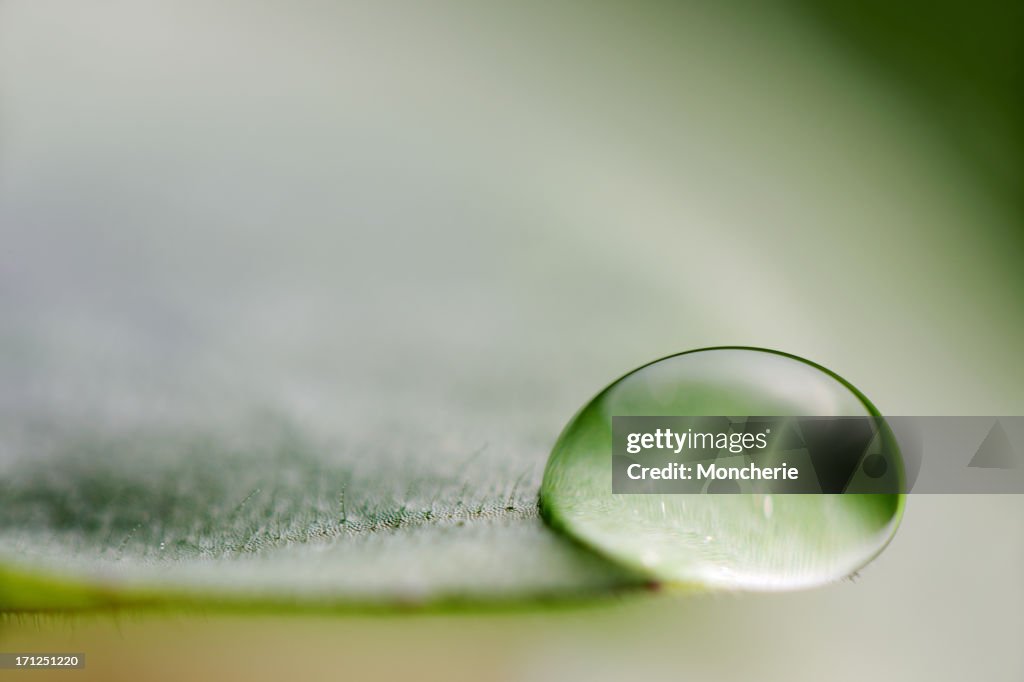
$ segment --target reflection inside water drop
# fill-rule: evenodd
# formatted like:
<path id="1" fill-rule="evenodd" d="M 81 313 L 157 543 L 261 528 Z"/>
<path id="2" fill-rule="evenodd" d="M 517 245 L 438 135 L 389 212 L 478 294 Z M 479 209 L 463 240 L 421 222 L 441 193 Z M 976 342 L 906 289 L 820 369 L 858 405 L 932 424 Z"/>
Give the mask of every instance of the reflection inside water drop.
<path id="1" fill-rule="evenodd" d="M 899 525 L 903 496 L 879 494 L 809 495 L 738 495 L 735 480 L 711 480 L 706 492 L 723 494 L 611 494 L 611 421 L 613 416 L 877 416 L 877 411 L 855 388 L 824 368 L 794 356 L 751 348 L 716 348 L 675 355 L 641 367 L 608 386 L 576 415 L 563 431 L 549 458 L 541 493 L 542 511 L 550 523 L 612 558 L 663 581 L 722 588 L 766 590 L 800 588 L 843 578 L 868 562 L 883 549 Z"/>

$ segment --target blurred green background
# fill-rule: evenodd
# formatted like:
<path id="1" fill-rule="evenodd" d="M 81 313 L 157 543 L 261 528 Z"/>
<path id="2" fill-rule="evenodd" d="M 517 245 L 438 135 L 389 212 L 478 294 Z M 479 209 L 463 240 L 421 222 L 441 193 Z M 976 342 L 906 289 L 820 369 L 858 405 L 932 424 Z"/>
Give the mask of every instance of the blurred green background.
<path id="1" fill-rule="evenodd" d="M 572 413 L 613 377 L 661 355 L 719 343 L 771 347 L 807 357 L 844 375 L 887 414 L 1022 414 L 1024 318 L 1021 313 L 1024 126 L 1021 5 L 827 2 L 760 3 L 22 2 L 0 2 L 0 413 L 0 560 L 88 571 L 93 564 L 61 554 L 69 538 L 90 544 L 85 518 L 138 556 L 124 575 L 175 569 L 151 562 L 160 529 L 135 532 L 110 499 L 76 498 L 82 479 L 45 477 L 39 507 L 24 502 L 26 469 L 108 472 L 123 489 L 166 490 L 150 474 L 180 456 L 212 466 L 210 452 L 246 452 L 277 424 L 299 443 L 342 443 L 337 460 L 357 477 L 409 468 L 439 484 L 430 494 L 484 505 L 503 498 L 526 521 L 549 447 Z M 904 524 L 889 549 L 854 582 L 792 595 L 609 598 L 588 608 L 403 616 L 147 614 L 4 618 L 0 649 L 86 651 L 89 677 L 165 679 L 230 673 L 271 680 L 289 673 L 498 678 L 835 679 L 1019 680 L 1024 669 L 1023 502 L 1018 496 L 919 496 L 909 499 Z M 488 591 L 507 584 L 502 568 L 445 534 L 396 549 L 369 542 L 351 572 L 317 573 L 318 584 L 433 590 L 471 582 Z M 507 541 L 507 554 L 522 557 L 517 579 L 555 590 L 579 574 L 576 557 L 539 564 L 539 526 Z M 74 499 L 64 531 L 31 515 L 63 496 Z M 267 459 L 226 480 L 230 513 Z M 382 505 L 426 504 L 400 480 Z M 463 480 L 486 482 L 487 490 L 463 492 Z M 290 582 L 284 571 L 267 580 L 276 590 Z M 330 547 L 343 565 L 351 547 Z"/>

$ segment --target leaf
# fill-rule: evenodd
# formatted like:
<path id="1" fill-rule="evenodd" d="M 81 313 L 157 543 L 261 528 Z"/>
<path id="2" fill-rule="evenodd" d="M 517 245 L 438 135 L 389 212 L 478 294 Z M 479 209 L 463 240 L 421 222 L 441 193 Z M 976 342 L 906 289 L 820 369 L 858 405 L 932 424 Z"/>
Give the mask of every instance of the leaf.
<path id="1" fill-rule="evenodd" d="M 529 8 L 497 13 L 460 6 L 438 6 L 410 23 L 376 4 L 355 16 L 333 4 L 299 15 L 289 9 L 247 8 L 241 33 L 238 13 L 183 6 L 159 20 L 142 4 L 48 8 L 47 3 L 4 3 L 0 60 L 5 105 L 0 227 L 0 606 L 34 608 L 160 600 L 306 604 L 380 603 L 589 594 L 638 580 L 544 528 L 534 512 L 542 467 L 565 419 L 608 377 L 649 358 L 726 339 L 749 338 L 847 366 L 889 407 L 954 411 L 1019 400 L 1024 332 L 1016 317 L 1020 264 L 1005 239 L 1019 222 L 972 194 L 979 184 L 943 154 L 947 141 L 913 116 L 893 113 L 893 94 L 766 9 L 729 26 L 736 40 L 721 41 L 722 17 L 691 9 L 594 22 L 594 7 L 580 5 L 560 23 L 538 22 Z M 976 316 L 1000 343 L 977 351 Z M 609 44 L 636 46 L 627 70 Z M 783 32 L 765 43 L 762 12 Z M 185 59 L 168 45 L 189 45 Z"/>
<path id="2" fill-rule="evenodd" d="M 175 601 L 216 603 L 357 606 L 569 598 L 636 584 L 638 579 L 556 536 L 542 524 L 536 512 L 536 483 L 529 470 L 495 467 L 478 453 L 444 474 L 423 469 L 412 459 L 364 474 L 338 449 L 306 442 L 290 426 L 267 419 L 244 430 L 246 438 L 159 432 L 49 434 L 58 446 L 43 459 L 19 462 L 0 485 L 0 609 L 32 609 Z M 380 461 L 384 453 L 365 451 L 362 456 Z"/>

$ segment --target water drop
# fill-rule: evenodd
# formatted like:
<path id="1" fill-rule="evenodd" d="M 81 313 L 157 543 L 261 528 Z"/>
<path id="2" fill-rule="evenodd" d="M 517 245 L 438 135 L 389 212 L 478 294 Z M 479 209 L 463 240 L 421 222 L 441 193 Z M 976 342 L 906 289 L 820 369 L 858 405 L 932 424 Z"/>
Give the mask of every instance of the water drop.
<path id="1" fill-rule="evenodd" d="M 714 348 L 679 354 L 646 365 L 613 382 L 580 410 L 563 431 L 551 453 L 541 489 L 541 508 L 547 521 L 609 558 L 660 581 L 711 588 L 762 590 L 794 589 L 840 580 L 866 564 L 884 548 L 898 527 L 904 503 L 902 494 L 807 494 L 775 495 L 753 505 L 749 494 L 612 494 L 611 428 L 612 416 L 878 416 L 878 412 L 862 394 L 837 375 L 816 364 L 788 354 L 754 348 Z"/>

